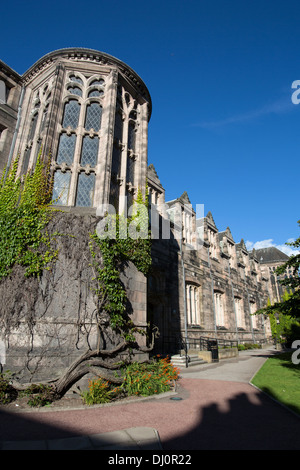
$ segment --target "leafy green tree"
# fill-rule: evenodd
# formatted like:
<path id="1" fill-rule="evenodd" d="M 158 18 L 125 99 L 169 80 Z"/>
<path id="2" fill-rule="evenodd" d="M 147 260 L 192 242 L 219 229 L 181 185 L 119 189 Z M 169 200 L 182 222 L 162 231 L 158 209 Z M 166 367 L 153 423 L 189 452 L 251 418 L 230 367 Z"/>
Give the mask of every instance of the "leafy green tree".
<path id="1" fill-rule="evenodd" d="M 288 269 L 290 273 L 290 276 L 280 280 L 279 282 L 286 288 L 286 292 L 280 302 L 277 302 L 272 305 L 268 305 L 264 308 L 259 310 L 256 314 L 275 315 L 273 314 L 282 315 L 286 315 L 295 319 L 300 318 L 300 275 L 299 277 L 300 269 L 300 254 L 291 255 L 288 261 L 276 269 L 275 272 L 278 275 L 284 275 Z M 300 246 L 300 237 L 293 242 L 287 243 L 285 244 L 299 250 Z M 300 226 L 300 219 L 297 224 Z"/>

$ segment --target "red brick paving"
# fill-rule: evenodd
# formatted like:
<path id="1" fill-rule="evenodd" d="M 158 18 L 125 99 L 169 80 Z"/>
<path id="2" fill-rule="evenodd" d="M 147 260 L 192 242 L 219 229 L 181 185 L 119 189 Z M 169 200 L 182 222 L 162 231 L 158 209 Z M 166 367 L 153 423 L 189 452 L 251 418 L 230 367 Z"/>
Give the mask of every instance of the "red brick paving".
<path id="1" fill-rule="evenodd" d="M 300 419 L 270 399 L 258 390 L 246 383 L 224 381 L 182 378 L 178 390 L 181 401 L 173 401 L 168 397 L 138 402 L 80 410 L 56 411 L 21 413 L 23 412 L 12 413 L 0 412 L 0 440 L 22 440 L 59 438 L 95 434 L 142 426 L 156 428 L 159 434 L 164 450 L 192 450 L 231 449 L 300 450 Z"/>

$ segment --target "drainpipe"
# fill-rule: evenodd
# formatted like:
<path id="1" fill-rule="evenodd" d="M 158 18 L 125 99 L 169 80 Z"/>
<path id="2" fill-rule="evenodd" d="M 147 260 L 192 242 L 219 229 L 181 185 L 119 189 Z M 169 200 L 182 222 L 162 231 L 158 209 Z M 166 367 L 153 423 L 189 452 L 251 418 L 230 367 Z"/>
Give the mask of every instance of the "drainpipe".
<path id="1" fill-rule="evenodd" d="M 11 165 L 12 160 L 16 142 L 17 136 L 20 126 L 21 118 L 22 106 L 24 98 L 25 91 L 25 87 L 23 86 L 21 90 L 18 107 L 17 121 L 12 141 L 9 155 L 6 167 L 6 169 L 4 177 L 4 181 L 5 181 L 9 170 Z"/>

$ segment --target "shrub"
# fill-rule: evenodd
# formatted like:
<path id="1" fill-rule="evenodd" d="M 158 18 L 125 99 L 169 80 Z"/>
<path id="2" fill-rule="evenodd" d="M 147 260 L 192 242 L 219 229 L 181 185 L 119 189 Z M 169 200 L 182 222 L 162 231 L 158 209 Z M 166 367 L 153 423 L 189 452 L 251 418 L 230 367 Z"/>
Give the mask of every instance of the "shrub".
<path id="1" fill-rule="evenodd" d="M 101 378 L 96 378 L 98 379 L 89 380 L 88 390 L 83 392 L 81 396 L 85 404 L 89 405 L 107 403 L 118 396 L 120 393 L 119 387 L 111 388 L 110 382 L 105 381 Z"/>
<path id="2" fill-rule="evenodd" d="M 15 400 L 18 394 L 16 390 L 14 388 L 9 382 L 10 378 L 10 372 L 8 371 L 0 375 L 0 404 L 7 404 Z"/>
<path id="3" fill-rule="evenodd" d="M 258 344 L 254 343 L 245 343 L 243 344 L 238 344 L 238 350 L 241 351 L 251 349 L 259 349 L 262 347 Z"/>
<path id="4" fill-rule="evenodd" d="M 52 387 L 48 385 L 40 384 L 33 384 L 26 389 L 22 394 L 28 396 L 28 405 L 32 407 L 42 407 L 51 404 L 54 400 L 54 391 Z"/>
<path id="5" fill-rule="evenodd" d="M 174 367 L 168 358 L 164 359 L 158 357 L 149 363 L 142 363 L 134 362 L 125 369 L 124 374 L 124 381 L 121 387 L 125 390 L 128 395 L 137 395 L 148 396 L 154 394 L 162 393 L 170 390 L 173 383 L 178 379 L 179 371 L 176 367 Z"/>

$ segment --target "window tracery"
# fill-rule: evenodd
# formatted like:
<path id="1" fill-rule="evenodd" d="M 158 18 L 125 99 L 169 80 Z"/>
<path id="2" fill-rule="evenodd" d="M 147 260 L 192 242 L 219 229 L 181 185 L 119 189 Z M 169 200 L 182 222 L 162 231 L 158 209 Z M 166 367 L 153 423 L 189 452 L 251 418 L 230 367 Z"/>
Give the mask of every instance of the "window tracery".
<path id="1" fill-rule="evenodd" d="M 40 88 L 35 91 L 33 97 L 31 104 L 31 110 L 30 114 L 31 116 L 29 123 L 26 143 L 25 147 L 21 172 L 23 174 L 27 172 L 30 165 L 34 165 L 35 162 L 40 149 L 43 143 L 47 127 L 47 122 L 48 112 L 51 100 L 51 95 L 53 83 L 51 78 L 47 83 L 43 84 Z"/>
<path id="2" fill-rule="evenodd" d="M 88 78 L 79 73 L 71 72 L 66 80 L 65 89 L 65 102 L 63 112 L 62 125 L 55 162 L 54 185 L 54 194 L 58 199 L 57 204 L 90 207 L 94 206 L 94 198 L 95 182 L 97 171 L 102 115 L 102 98 L 105 94 L 105 81 L 102 77 L 94 76 Z M 64 191 L 61 197 L 62 188 Z"/>

